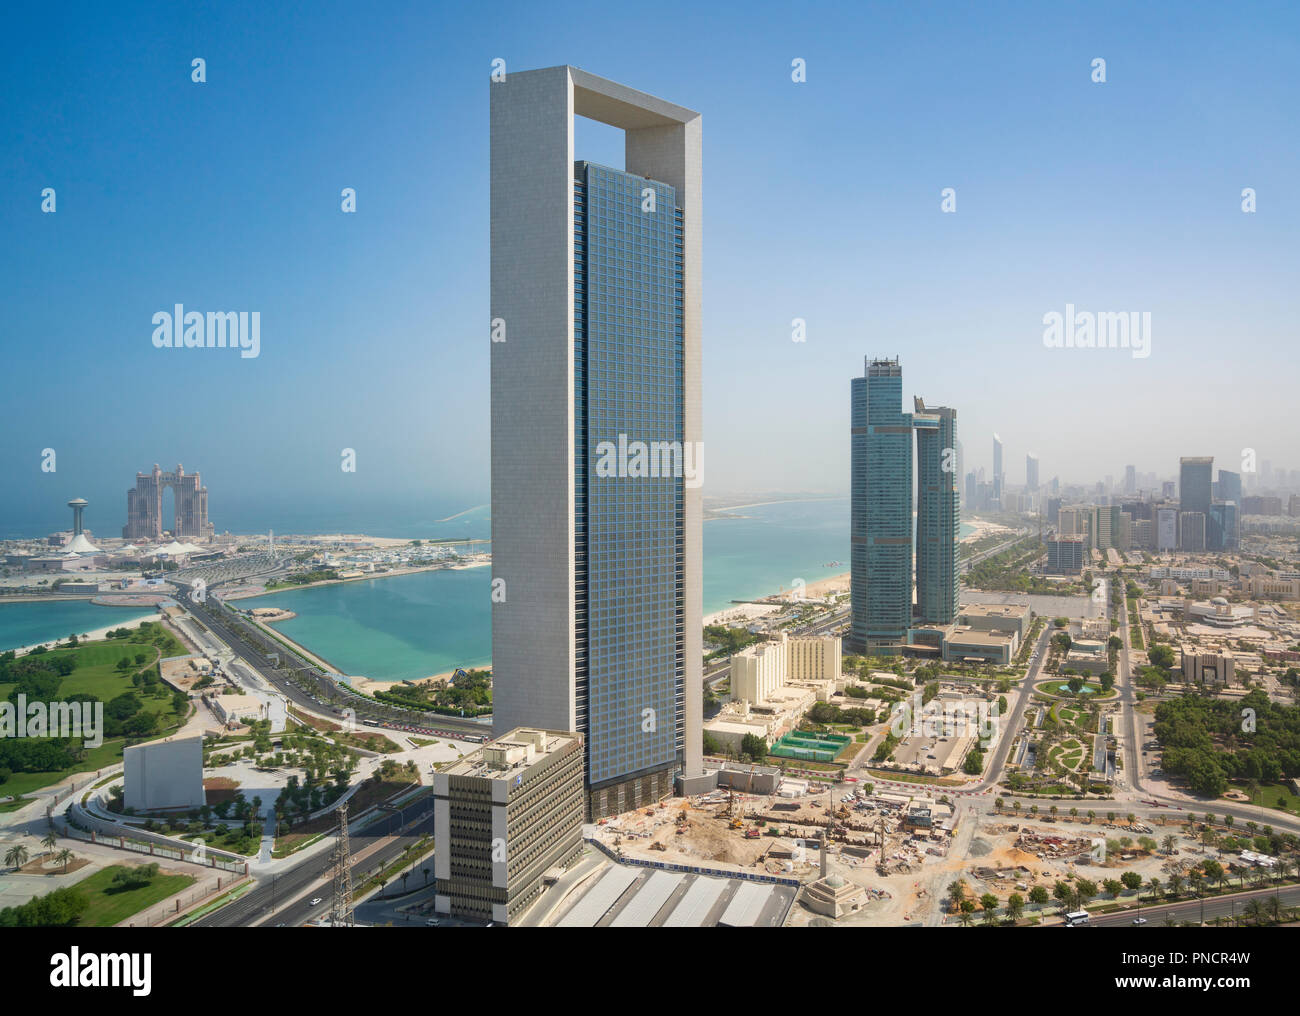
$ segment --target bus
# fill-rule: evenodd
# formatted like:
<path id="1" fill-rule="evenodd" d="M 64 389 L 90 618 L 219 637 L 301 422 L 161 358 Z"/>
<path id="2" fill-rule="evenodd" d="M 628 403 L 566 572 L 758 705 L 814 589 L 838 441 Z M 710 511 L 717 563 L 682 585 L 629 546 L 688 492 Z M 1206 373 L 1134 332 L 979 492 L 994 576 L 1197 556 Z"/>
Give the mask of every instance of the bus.
<path id="1" fill-rule="evenodd" d="M 1089 914 L 1085 911 L 1068 912 L 1065 916 L 1065 927 L 1071 927 L 1089 924 Z"/>

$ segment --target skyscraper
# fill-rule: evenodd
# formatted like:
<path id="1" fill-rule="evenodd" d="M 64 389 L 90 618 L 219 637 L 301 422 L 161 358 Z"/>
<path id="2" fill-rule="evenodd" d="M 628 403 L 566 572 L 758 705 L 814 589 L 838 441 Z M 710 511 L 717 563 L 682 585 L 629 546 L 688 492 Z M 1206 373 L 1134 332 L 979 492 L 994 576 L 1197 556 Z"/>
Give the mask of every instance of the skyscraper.
<path id="1" fill-rule="evenodd" d="M 1180 503 L 1180 511 L 1208 514 L 1211 502 L 1212 456 L 1204 457 L 1181 457 L 1180 462 L 1179 497 Z"/>
<path id="2" fill-rule="evenodd" d="M 993 470 L 992 479 L 994 500 L 997 502 L 996 509 L 1000 511 L 1003 488 L 1003 445 L 999 435 L 995 433 L 993 437 Z"/>
<path id="3" fill-rule="evenodd" d="M 928 624 L 950 624 L 957 615 L 959 583 L 956 555 L 959 538 L 960 512 L 954 458 L 956 410 L 946 407 L 927 408 L 918 396 L 914 401 L 913 426 L 916 433 L 917 494 L 916 547 L 916 575 L 917 621 Z"/>
<path id="4" fill-rule="evenodd" d="M 691 111 L 572 67 L 512 73 L 491 85 L 491 370 L 494 724 L 498 734 L 522 726 L 582 732 L 588 816 L 624 811 L 667 795 L 677 777 L 687 791 L 702 777 L 701 405 L 700 400 L 701 118 Z M 625 170 L 574 161 L 574 115 L 584 116 L 625 130 Z"/>
<path id="5" fill-rule="evenodd" d="M 1036 455 L 1029 453 L 1026 457 L 1026 488 L 1031 491 L 1036 491 L 1039 486 L 1039 461 Z"/>
<path id="6" fill-rule="evenodd" d="M 1220 469 L 1218 472 L 1219 498 L 1226 502 L 1234 502 L 1240 510 L 1242 498 L 1241 473 Z"/>
<path id="7" fill-rule="evenodd" d="M 913 546 L 912 513 L 912 419 L 902 411 L 901 367 L 897 359 L 866 359 L 865 376 L 851 380 L 851 624 L 848 644 L 857 652 L 871 652 L 902 644 L 911 621 Z"/>
<path id="8" fill-rule="evenodd" d="M 1132 494 L 1136 492 L 1137 488 L 1136 466 L 1132 465 L 1127 465 L 1125 471 L 1124 492 L 1128 494 Z"/>

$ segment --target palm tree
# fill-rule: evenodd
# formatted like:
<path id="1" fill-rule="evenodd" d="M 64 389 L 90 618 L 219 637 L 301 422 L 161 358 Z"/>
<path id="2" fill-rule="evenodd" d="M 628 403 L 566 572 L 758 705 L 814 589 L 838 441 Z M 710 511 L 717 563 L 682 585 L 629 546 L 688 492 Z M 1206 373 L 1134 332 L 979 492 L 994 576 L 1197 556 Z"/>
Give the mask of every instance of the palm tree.
<path id="1" fill-rule="evenodd" d="M 58 838 L 52 827 L 41 840 L 42 845 L 47 848 L 47 851 L 52 851 L 57 844 Z"/>
<path id="2" fill-rule="evenodd" d="M 70 849 L 64 848 L 55 855 L 55 861 L 63 866 L 63 874 L 67 873 L 68 866 L 71 860 L 75 859 L 75 856 Z"/>
<path id="3" fill-rule="evenodd" d="M 5 855 L 5 865 L 16 870 L 26 864 L 29 858 L 28 852 L 25 846 L 19 844 L 10 848 Z"/>
<path id="4" fill-rule="evenodd" d="M 958 909 L 965 894 L 965 884 L 964 880 L 958 879 L 950 884 L 947 890 L 947 894 L 953 905 L 954 909 Z"/>
<path id="5" fill-rule="evenodd" d="M 1265 908 L 1263 903 L 1258 899 L 1252 899 L 1246 903 L 1243 912 L 1243 916 L 1247 917 L 1257 926 L 1261 924 L 1265 916 Z"/>
<path id="6" fill-rule="evenodd" d="M 1095 810 L 1090 809 L 1087 813 L 1089 824 L 1093 822 L 1097 814 Z"/>
<path id="7" fill-rule="evenodd" d="M 1176 837 L 1172 834 L 1168 834 L 1162 839 L 1161 843 L 1166 853 L 1172 855 L 1177 843 Z"/>
<path id="8" fill-rule="evenodd" d="M 1175 872 L 1169 876 L 1168 881 L 1170 895 L 1176 897 L 1181 891 L 1184 881 L 1183 877 L 1179 874 Z"/>

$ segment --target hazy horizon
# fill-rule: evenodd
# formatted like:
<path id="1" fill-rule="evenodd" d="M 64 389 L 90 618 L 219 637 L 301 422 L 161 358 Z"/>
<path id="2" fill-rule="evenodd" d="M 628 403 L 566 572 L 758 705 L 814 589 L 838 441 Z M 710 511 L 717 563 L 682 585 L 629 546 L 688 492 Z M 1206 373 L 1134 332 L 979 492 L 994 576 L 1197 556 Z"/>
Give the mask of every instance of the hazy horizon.
<path id="1" fill-rule="evenodd" d="M 13 13 L 0 83 L 7 98 L 0 154 L 9 200 L 0 205 L 7 395 L 0 533 L 66 528 L 68 497 L 88 497 L 87 526 L 117 536 L 136 471 L 179 463 L 204 475 L 212 523 L 309 507 L 323 518 L 363 518 L 372 505 L 408 501 L 411 518 L 438 518 L 488 500 L 488 88 L 494 58 L 513 71 L 569 63 L 702 112 L 704 145 L 704 491 L 848 492 L 850 382 L 870 355 L 901 356 L 904 395 L 955 408 L 966 469 L 991 468 L 993 431 L 1002 435 L 1008 484 L 1023 484 L 1025 452 L 1039 455 L 1041 482 L 1122 482 L 1126 465 L 1174 479 L 1180 455 L 1214 455 L 1216 467 L 1239 471 L 1244 448 L 1282 469 L 1300 468 L 1294 413 L 1299 144 L 1294 129 L 1300 13 L 1280 3 L 1241 10 L 1194 4 L 1195 18 L 1108 4 L 1061 10 L 1014 3 L 989 12 L 745 5 L 745 17 L 670 2 L 654 15 L 675 26 L 671 45 L 623 44 L 645 15 L 568 4 L 443 11 L 410 3 L 370 11 L 326 2 L 308 19 L 246 3 L 193 12 L 146 4 L 127 11 L 21 6 Z M 259 311 L 260 356 L 218 349 L 155 349 L 151 316 L 178 303 L 198 311 Z M 1081 311 L 1151 313 L 1150 356 L 1122 349 L 1048 349 L 1043 318 L 1072 306 Z M 575 157 L 621 166 L 612 132 L 584 123 Z M 356 188 L 356 213 L 339 210 L 343 187 Z M 356 449 L 356 473 L 339 470 L 343 448 Z M 206 59 L 206 82 L 191 82 L 193 57 Z M 45 187 L 57 191 L 56 213 L 40 211 Z M 57 472 L 41 472 L 44 448 L 56 449 Z M 956 213 L 941 212 L 944 188 L 956 189 Z M 793 59 L 806 60 L 807 81 L 791 81 Z M 1256 191 L 1257 211 L 1242 212 L 1243 188 Z M 806 342 L 791 341 L 793 319 L 806 321 Z M 1097 57 L 1106 60 L 1106 82 L 1090 80 Z"/>

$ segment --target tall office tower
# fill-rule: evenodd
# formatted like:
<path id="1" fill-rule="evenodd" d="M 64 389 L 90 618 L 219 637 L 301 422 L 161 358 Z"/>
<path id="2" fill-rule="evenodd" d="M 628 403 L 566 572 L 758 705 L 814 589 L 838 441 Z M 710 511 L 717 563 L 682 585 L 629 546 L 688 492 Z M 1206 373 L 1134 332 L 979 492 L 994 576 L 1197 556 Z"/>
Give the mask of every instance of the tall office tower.
<path id="1" fill-rule="evenodd" d="M 1162 484 L 1162 498 L 1169 499 L 1176 497 L 1175 483 L 1172 481 L 1164 481 Z"/>
<path id="2" fill-rule="evenodd" d="M 866 359 L 864 376 L 851 381 L 851 624 L 848 642 L 853 651 L 867 653 L 889 652 L 904 642 L 912 615 L 913 532 L 912 527 L 912 419 L 902 411 L 901 367 L 898 359 Z"/>
<path id="3" fill-rule="evenodd" d="M 1060 481 L 1059 476 L 1054 476 L 1050 483 L 1050 490 L 1052 494 L 1059 494 L 1060 490 Z"/>
<path id="4" fill-rule="evenodd" d="M 1061 499 L 1058 497 L 1049 497 L 1046 501 L 1044 513 L 1046 522 L 1050 525 L 1055 526 L 1059 524 L 1059 515 L 1061 507 Z"/>
<path id="5" fill-rule="evenodd" d="M 916 433 L 917 501 L 916 539 L 916 578 L 917 620 L 925 624 L 950 624 L 956 616 L 959 584 L 957 557 L 960 523 L 960 511 L 955 472 L 948 458 L 955 442 L 955 410 L 947 407 L 927 408 L 920 397 L 914 399 L 913 427 Z"/>
<path id="6" fill-rule="evenodd" d="M 594 819 L 665 797 L 677 776 L 688 793 L 702 783 L 702 508 L 699 485 L 701 418 L 701 120 L 699 114 L 570 66 L 509 74 L 490 85 L 491 205 L 491 379 L 494 726 L 499 734 L 521 726 L 583 733 L 587 814 Z M 574 115 L 624 129 L 625 171 L 574 161 Z"/>
<path id="7" fill-rule="evenodd" d="M 1178 515 L 1179 541 L 1180 549 L 1187 551 L 1206 551 L 1207 524 L 1208 512 L 1204 513 L 1199 511 L 1180 511 Z"/>
<path id="8" fill-rule="evenodd" d="M 978 478 L 975 470 L 965 474 L 965 492 L 963 502 L 963 506 L 969 511 L 974 511 L 979 510 L 979 506 L 976 496 Z"/>
<path id="9" fill-rule="evenodd" d="M 1092 535 L 1092 545 L 1095 549 L 1104 550 L 1117 547 L 1117 541 L 1120 525 L 1120 509 L 1118 505 L 1106 505 L 1102 506 L 1093 506 L 1090 510 L 1091 518 L 1090 527 Z"/>
<path id="10" fill-rule="evenodd" d="M 1132 517 L 1128 512 L 1118 511 L 1118 525 L 1113 535 L 1113 545 L 1120 551 L 1129 551 L 1132 546 Z"/>
<path id="11" fill-rule="evenodd" d="M 1217 500 L 1211 504 L 1206 524 L 1206 549 L 1217 551 L 1236 549 L 1238 543 L 1236 518 L 1238 509 L 1236 503 L 1231 501 Z"/>
<path id="12" fill-rule="evenodd" d="M 1161 551 L 1172 551 L 1177 549 L 1178 515 L 1177 509 L 1169 508 L 1159 508 L 1156 513 L 1156 550 Z"/>
<path id="13" fill-rule="evenodd" d="M 1207 516 L 1211 502 L 1212 457 L 1181 457 L 1180 462 L 1179 495 L 1181 512 L 1195 512 Z"/>
<path id="14" fill-rule="evenodd" d="M 1001 510 L 1001 501 L 1003 490 L 1003 445 L 999 435 L 995 433 L 993 437 L 993 470 L 992 479 L 994 500 L 998 502 L 997 509 Z"/>
<path id="15" fill-rule="evenodd" d="M 1233 502 L 1240 508 L 1242 496 L 1241 473 L 1218 469 L 1219 498 L 1226 502 Z"/>
<path id="16" fill-rule="evenodd" d="M 1125 471 L 1124 492 L 1130 494 L 1135 493 L 1137 489 L 1137 480 L 1136 467 L 1133 465 L 1127 465 Z"/>
<path id="17" fill-rule="evenodd" d="M 1036 491 L 1039 486 L 1039 459 L 1031 453 L 1026 455 L 1026 486 L 1029 491 Z"/>

